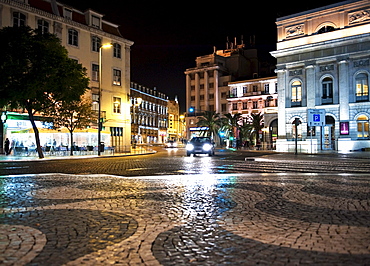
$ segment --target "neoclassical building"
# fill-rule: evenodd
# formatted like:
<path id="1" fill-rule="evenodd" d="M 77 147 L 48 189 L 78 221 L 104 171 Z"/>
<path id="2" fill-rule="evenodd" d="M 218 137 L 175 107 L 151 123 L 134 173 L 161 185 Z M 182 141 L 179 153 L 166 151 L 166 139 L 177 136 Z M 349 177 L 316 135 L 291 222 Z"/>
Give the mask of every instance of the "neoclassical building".
<path id="1" fill-rule="evenodd" d="M 319 150 L 336 150 L 343 151 L 364 149 L 370 147 L 369 130 L 370 108 L 369 96 L 370 58 L 370 2 L 365 0 L 350 0 L 280 18 L 276 22 L 278 35 L 277 50 L 271 53 L 277 59 L 278 95 L 278 130 L 277 151 L 291 151 L 295 148 L 294 139 L 298 137 L 298 150 L 302 152 L 315 152 Z M 312 119 L 321 119 L 324 125 L 312 123 Z M 313 112 L 318 113 L 315 117 L 308 115 Z M 299 125 L 295 126 L 295 120 Z"/>
<path id="2" fill-rule="evenodd" d="M 119 26 L 104 19 L 102 14 L 90 9 L 82 11 L 53 0 L 0 0 L 0 28 L 7 27 L 28 26 L 32 28 L 52 33 L 59 37 L 63 46 L 68 50 L 69 57 L 79 62 L 87 69 L 87 73 L 90 79 L 90 90 L 85 96 L 93 101 L 93 109 L 98 110 L 98 104 L 101 104 L 101 116 L 103 120 L 102 140 L 105 142 L 105 146 L 114 146 L 117 152 L 125 152 L 130 151 L 131 126 L 130 105 L 130 48 L 134 43 L 124 38 L 119 31 Z M 12 132 L 30 129 L 30 125 L 21 114 L 9 116 L 4 128 L 5 136 L 23 143 L 30 137 L 20 134 L 11 136 Z M 92 128 L 80 133 L 75 138 L 76 144 L 80 146 L 87 145 L 97 146 L 97 122 Z M 68 134 L 58 133 L 59 132 L 41 136 L 43 145 L 48 145 L 55 139 L 58 145 L 66 145 L 68 141 Z M 99 49 L 106 44 L 111 44 L 111 48 Z M 101 88 L 102 96 L 99 100 L 99 84 Z M 101 60 L 99 60 L 99 50 L 101 50 Z M 40 127 L 44 126 L 39 122 Z"/>

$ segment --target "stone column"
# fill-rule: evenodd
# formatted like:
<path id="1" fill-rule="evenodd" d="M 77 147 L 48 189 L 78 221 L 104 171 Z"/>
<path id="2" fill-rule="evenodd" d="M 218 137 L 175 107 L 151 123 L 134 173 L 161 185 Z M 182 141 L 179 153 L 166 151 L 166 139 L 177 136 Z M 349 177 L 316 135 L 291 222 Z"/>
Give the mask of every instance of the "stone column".
<path id="1" fill-rule="evenodd" d="M 216 113 L 221 113 L 220 97 L 221 97 L 219 89 L 219 78 L 218 71 L 216 68 L 214 71 L 214 93 L 215 105 L 215 109 Z"/>
<path id="2" fill-rule="evenodd" d="M 315 83 L 316 85 L 315 78 L 315 66 L 313 65 L 310 65 L 306 66 L 306 98 L 307 108 L 314 108 L 316 104 L 316 92 Z"/>
<path id="3" fill-rule="evenodd" d="M 195 106 L 194 106 L 196 110 L 195 109 L 196 114 L 200 109 L 200 101 L 199 97 L 200 93 L 200 79 L 198 71 L 196 74 L 195 72 Z"/>
<path id="4" fill-rule="evenodd" d="M 343 60 L 338 63 L 339 89 L 339 115 L 340 121 L 348 121 L 349 119 L 349 98 L 350 94 L 349 85 L 349 75 L 348 73 L 349 69 L 347 60 Z"/>
<path id="5" fill-rule="evenodd" d="M 204 106 L 205 106 L 204 110 L 209 110 L 209 81 L 207 69 L 204 73 Z"/>
<path id="6" fill-rule="evenodd" d="M 278 138 L 283 139 L 287 138 L 286 137 L 286 89 L 288 85 L 287 76 L 287 71 L 284 69 L 281 70 L 277 70 L 277 83 L 278 89 L 277 87 L 278 95 Z"/>

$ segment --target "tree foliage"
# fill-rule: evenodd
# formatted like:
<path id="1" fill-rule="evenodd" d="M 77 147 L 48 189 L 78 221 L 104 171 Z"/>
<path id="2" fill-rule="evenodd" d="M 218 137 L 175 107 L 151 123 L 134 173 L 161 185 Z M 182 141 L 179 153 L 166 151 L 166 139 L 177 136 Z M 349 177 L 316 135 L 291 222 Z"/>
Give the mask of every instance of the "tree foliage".
<path id="1" fill-rule="evenodd" d="M 213 111 L 205 111 L 203 115 L 204 116 L 198 117 L 198 119 L 197 126 L 202 127 L 208 127 L 208 131 L 205 132 L 211 137 L 214 138 L 217 136 L 218 131 L 221 126 L 221 121 L 220 114 Z"/>
<path id="2" fill-rule="evenodd" d="M 40 158 L 43 158 L 39 137 L 39 133 L 35 123 L 34 117 L 35 113 L 42 113 L 46 110 L 54 107 L 56 103 L 61 101 L 66 102 L 73 101 L 80 98 L 87 90 L 89 81 L 86 75 L 86 71 L 82 66 L 75 61 L 69 58 L 67 51 L 61 44 L 60 40 L 54 34 L 45 34 L 27 27 L 7 27 L 0 30 L 0 96 L 0 106 L 7 106 L 8 109 L 23 109 L 27 111 L 29 118 L 34 130 L 38 154 Z"/>
<path id="3" fill-rule="evenodd" d="M 73 155 L 73 132 L 77 129 L 82 129 L 87 127 L 93 122 L 97 120 L 97 114 L 92 110 L 91 106 L 92 102 L 79 98 L 72 101 L 64 101 L 56 104 L 55 108 L 50 109 L 47 115 L 53 119 L 55 129 L 56 128 L 66 127 L 70 133 L 70 155 Z"/>

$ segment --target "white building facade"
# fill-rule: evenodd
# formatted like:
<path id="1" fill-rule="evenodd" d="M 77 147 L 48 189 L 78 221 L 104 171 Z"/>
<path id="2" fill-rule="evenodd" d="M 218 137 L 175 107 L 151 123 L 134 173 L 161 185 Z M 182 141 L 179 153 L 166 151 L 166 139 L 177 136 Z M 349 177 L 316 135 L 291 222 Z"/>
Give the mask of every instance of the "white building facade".
<path id="1" fill-rule="evenodd" d="M 264 119 L 264 128 L 261 133 L 263 142 L 262 145 L 264 149 L 275 149 L 277 136 L 277 125 L 278 116 L 277 112 L 278 110 L 277 77 L 268 77 L 266 78 L 262 78 L 239 81 L 229 83 L 229 90 L 228 101 L 229 103 L 228 108 L 230 114 L 241 114 L 242 118 L 245 122 L 250 121 L 251 117 L 251 114 L 262 114 Z"/>
<path id="2" fill-rule="evenodd" d="M 280 18 L 276 21 L 278 34 L 277 50 L 271 53 L 277 60 L 278 94 L 278 130 L 277 151 L 291 151 L 295 148 L 294 139 L 298 140 L 298 151 L 305 152 L 316 152 L 322 150 L 336 150 L 340 151 L 359 150 L 370 147 L 369 130 L 370 108 L 368 84 L 370 75 L 370 3 L 366 1 L 357 1 L 351 0 Z M 309 126 L 309 120 L 308 112 L 324 112 L 324 126 Z M 296 118 L 299 125 L 295 126 Z"/>
<path id="3" fill-rule="evenodd" d="M 81 11 L 74 8 L 55 1 L 45 0 L 18 0 L 0 0 L 0 28 L 11 26 L 28 26 L 34 29 L 40 29 L 54 34 L 60 38 L 63 46 L 68 50 L 69 57 L 81 63 L 87 70 L 91 90 L 84 96 L 96 103 L 91 107 L 97 111 L 101 103 L 101 113 L 103 120 L 103 139 L 106 146 L 114 146 L 117 152 L 130 152 L 131 121 L 130 112 L 130 48 L 133 42 L 123 38 L 119 31 L 119 26 L 104 20 L 103 15 L 92 10 Z M 81 140 L 77 145 L 88 145 L 97 146 L 97 124 L 92 126 L 96 128 L 87 132 L 90 136 Z M 100 63 L 99 56 L 99 48 L 105 44 L 112 44 L 111 48 L 101 50 L 102 54 Z M 99 62 L 102 70 L 100 83 L 102 96 L 99 102 Z M 43 142 L 49 142 L 51 138 L 56 138 L 54 134 Z M 9 130 L 4 134 L 11 134 Z M 77 137 L 76 142 L 80 141 Z"/>

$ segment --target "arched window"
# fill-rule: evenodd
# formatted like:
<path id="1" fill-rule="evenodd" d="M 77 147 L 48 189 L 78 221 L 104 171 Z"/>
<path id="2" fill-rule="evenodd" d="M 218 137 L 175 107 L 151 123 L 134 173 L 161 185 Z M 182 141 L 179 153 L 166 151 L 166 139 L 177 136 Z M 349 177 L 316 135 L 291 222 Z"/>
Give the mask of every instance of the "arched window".
<path id="1" fill-rule="evenodd" d="M 356 76 L 356 100 L 357 102 L 362 101 L 368 101 L 369 99 L 368 80 L 368 75 L 364 73 L 361 73 Z"/>
<path id="2" fill-rule="evenodd" d="M 302 83 L 299 81 L 294 81 L 291 86 L 291 105 L 292 107 L 297 106 L 301 106 L 302 104 Z"/>
<path id="3" fill-rule="evenodd" d="M 369 138 L 369 118 L 365 115 L 360 115 L 357 119 L 357 124 L 358 138 Z"/>
<path id="4" fill-rule="evenodd" d="M 335 30 L 336 29 L 332 26 L 327 25 L 322 27 L 317 31 L 317 34 L 320 34 L 330 32 Z"/>
<path id="5" fill-rule="evenodd" d="M 322 84 L 322 104 L 332 104 L 333 102 L 333 82 L 332 78 L 328 77 L 327 77 L 323 79 Z"/>

